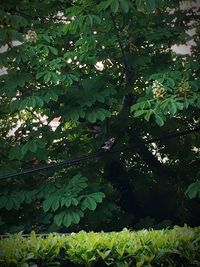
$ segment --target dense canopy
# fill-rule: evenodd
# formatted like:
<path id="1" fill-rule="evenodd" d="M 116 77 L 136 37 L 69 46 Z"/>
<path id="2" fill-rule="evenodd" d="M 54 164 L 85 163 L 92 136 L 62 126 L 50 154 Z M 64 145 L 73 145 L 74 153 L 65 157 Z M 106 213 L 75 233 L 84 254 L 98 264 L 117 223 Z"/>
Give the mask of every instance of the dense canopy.
<path id="1" fill-rule="evenodd" d="M 0 8 L 0 67 L 3 71 L 0 77 L 0 150 L 1 178 L 5 175 L 51 163 L 58 163 L 65 159 L 78 157 L 100 151 L 101 157 L 93 158 L 75 165 L 53 168 L 21 176 L 0 180 L 0 207 L 1 211 L 0 224 L 1 232 L 29 231 L 33 229 L 37 232 L 60 231 L 64 232 L 93 229 L 116 230 L 128 227 L 135 229 L 146 227 L 160 228 L 176 224 L 182 225 L 186 223 L 192 226 L 200 224 L 200 170 L 200 136 L 198 130 L 200 109 L 200 68 L 199 63 L 200 51 L 200 20 L 198 6 L 173 0 L 107 0 L 103 1 L 85 0 L 62 0 L 26 1 L 2 0 Z M 113 153 L 102 151 L 101 146 L 111 138 L 115 138 Z M 187 43 L 192 40 L 189 54 L 179 53 L 173 48 Z M 179 133 L 173 138 L 162 138 L 175 133 Z M 181 134 L 190 129 L 197 129 L 187 134 Z M 52 128 L 52 123 L 56 119 L 57 125 Z M 120 152 L 120 147 L 127 148 Z M 155 141 L 147 143 L 150 139 Z"/>

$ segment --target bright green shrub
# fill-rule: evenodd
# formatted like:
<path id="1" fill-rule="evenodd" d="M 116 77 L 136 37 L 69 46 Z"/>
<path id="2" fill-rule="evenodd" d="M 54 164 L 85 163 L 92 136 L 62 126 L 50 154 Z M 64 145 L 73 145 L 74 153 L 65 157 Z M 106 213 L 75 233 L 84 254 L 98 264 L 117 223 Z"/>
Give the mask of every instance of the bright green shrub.
<path id="1" fill-rule="evenodd" d="M 11 235 L 7 238 L 0 241 L 0 266 L 18 266 L 22 267 L 29 266 L 104 266 L 110 265 L 120 267 L 134 266 L 139 267 L 144 266 L 148 267 L 153 266 L 179 266 L 200 266 L 200 227 L 192 228 L 186 227 L 175 227 L 171 230 L 145 230 L 134 232 L 125 229 L 119 232 L 104 233 L 106 232 L 97 233 L 91 232 L 87 233 L 83 231 L 76 234 L 67 235 L 51 234 L 47 237 L 37 237 L 33 231 L 28 239 L 20 235 Z"/>

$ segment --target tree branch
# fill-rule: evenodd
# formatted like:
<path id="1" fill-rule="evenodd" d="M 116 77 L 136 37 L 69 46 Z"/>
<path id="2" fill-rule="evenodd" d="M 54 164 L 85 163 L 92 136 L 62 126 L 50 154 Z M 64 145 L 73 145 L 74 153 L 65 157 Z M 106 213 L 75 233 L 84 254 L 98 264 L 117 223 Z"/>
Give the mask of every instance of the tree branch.
<path id="1" fill-rule="evenodd" d="M 114 28 L 116 32 L 116 34 L 119 44 L 123 58 L 124 66 L 126 70 L 127 68 L 127 62 L 125 52 L 123 48 L 123 47 L 120 37 L 117 25 L 114 17 L 112 13 L 111 12 L 111 16 Z"/>
<path id="2" fill-rule="evenodd" d="M 44 125 L 44 124 L 41 120 L 41 118 L 36 115 L 33 111 L 28 108 L 26 108 L 27 111 L 32 114 L 32 116 L 36 118 L 43 127 Z"/>

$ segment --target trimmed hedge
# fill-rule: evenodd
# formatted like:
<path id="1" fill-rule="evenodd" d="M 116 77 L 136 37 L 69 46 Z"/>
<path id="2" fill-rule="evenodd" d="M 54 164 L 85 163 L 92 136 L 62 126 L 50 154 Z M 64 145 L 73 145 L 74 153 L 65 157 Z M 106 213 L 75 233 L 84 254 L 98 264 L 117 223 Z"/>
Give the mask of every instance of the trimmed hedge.
<path id="1" fill-rule="evenodd" d="M 0 240 L 0 266 L 16 266 L 23 267 L 32 266 L 32 267 L 41 266 L 108 266 L 106 265 L 121 267 L 161 266 L 165 267 L 172 266 L 200 266 L 200 227 L 192 228 L 185 226 L 181 228 L 177 226 L 170 230 L 145 230 L 134 232 L 125 229 L 120 232 L 102 233 L 97 233 L 91 232 L 87 233 L 83 231 L 76 234 L 67 235 L 51 234 L 47 237 L 37 237 L 33 231 L 27 238 L 21 236 L 21 234 L 11 235 L 7 238 Z"/>

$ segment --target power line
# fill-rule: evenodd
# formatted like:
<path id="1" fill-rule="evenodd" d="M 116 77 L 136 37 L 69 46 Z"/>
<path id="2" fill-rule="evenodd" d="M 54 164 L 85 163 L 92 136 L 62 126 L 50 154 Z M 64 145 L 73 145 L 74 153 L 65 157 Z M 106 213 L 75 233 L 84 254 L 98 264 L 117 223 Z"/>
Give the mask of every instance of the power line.
<path id="1" fill-rule="evenodd" d="M 120 148 L 113 149 L 105 152 L 106 151 L 98 151 L 85 156 L 78 157 L 64 160 L 62 162 L 46 164 L 46 165 L 38 167 L 27 169 L 17 172 L 8 174 L 3 176 L 0 176 L 0 180 L 11 178 L 32 173 L 54 168 L 60 167 L 66 165 L 72 165 L 80 163 L 80 162 L 95 158 L 106 155 L 107 154 L 127 151 L 132 149 L 137 146 L 136 144 L 133 146 L 124 146 Z M 144 141 L 145 144 L 149 144 L 155 142 L 162 141 L 186 135 L 191 133 L 200 131 L 200 126 L 196 128 L 191 129 L 184 131 L 177 131 L 174 133 L 169 134 L 154 138 Z"/>

